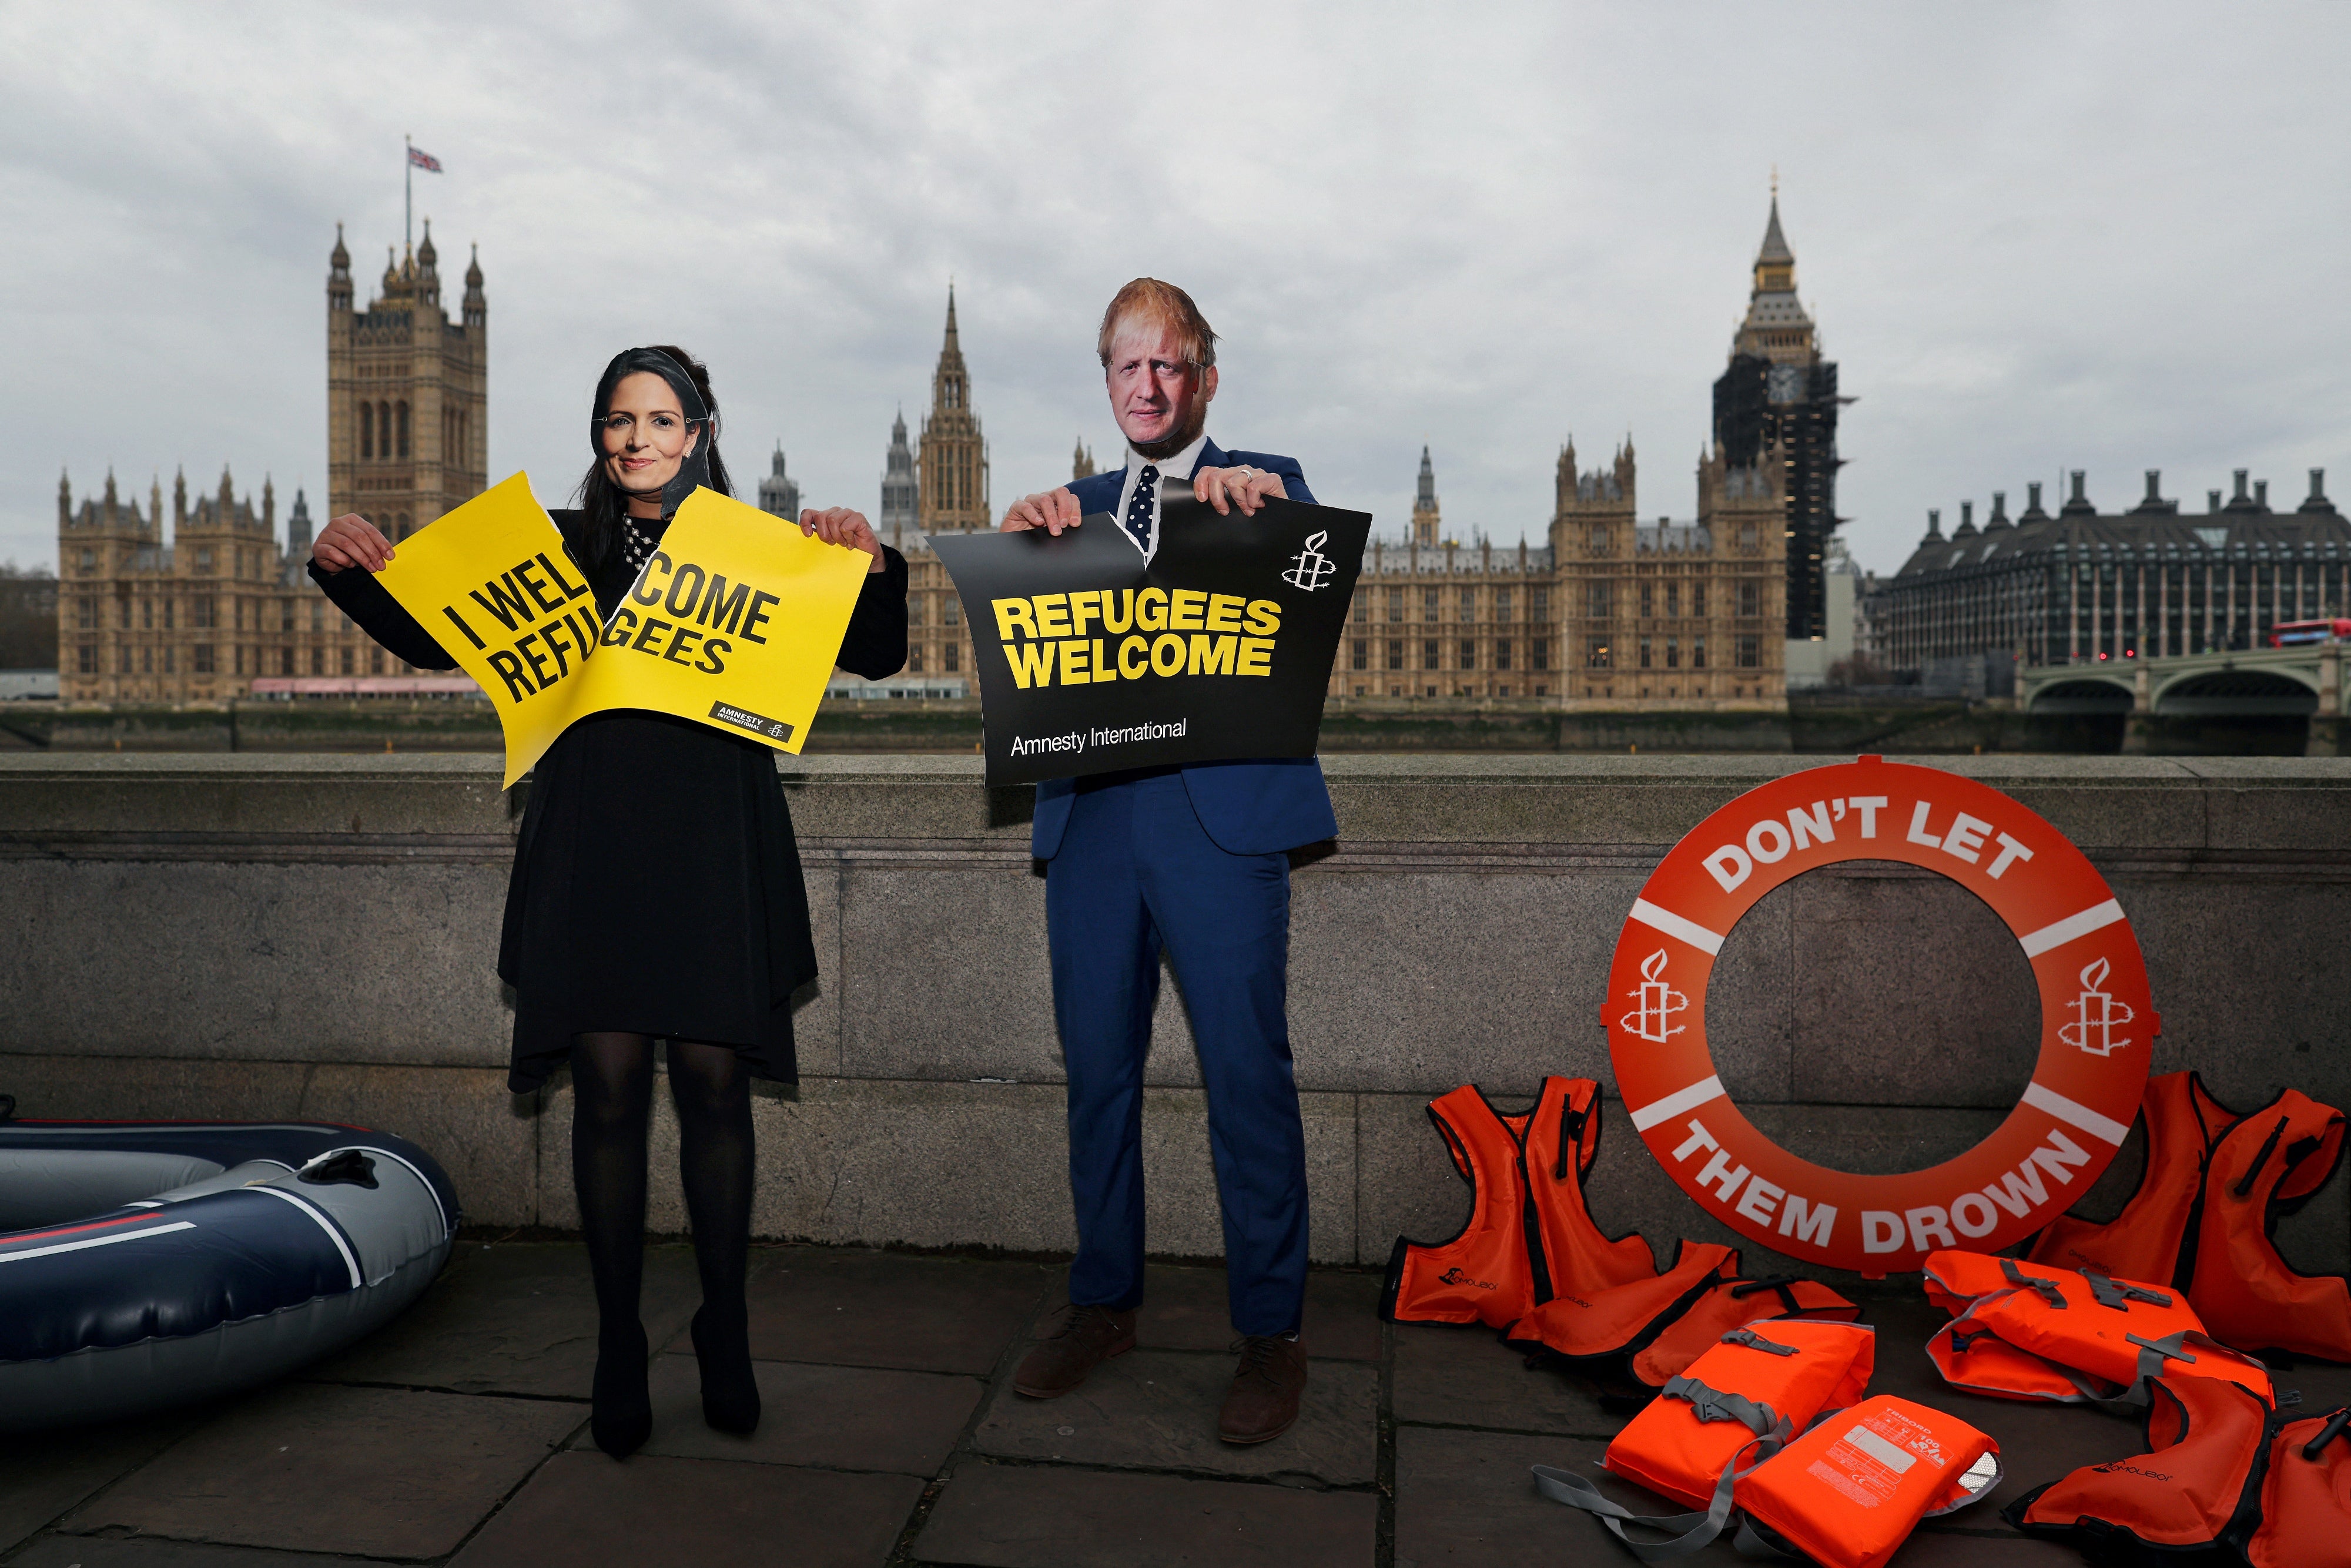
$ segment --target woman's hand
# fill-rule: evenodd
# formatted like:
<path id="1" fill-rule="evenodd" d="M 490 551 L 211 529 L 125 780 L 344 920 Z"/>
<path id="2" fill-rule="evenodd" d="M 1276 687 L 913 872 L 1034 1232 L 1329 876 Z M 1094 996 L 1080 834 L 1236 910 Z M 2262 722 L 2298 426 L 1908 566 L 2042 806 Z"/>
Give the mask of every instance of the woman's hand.
<path id="1" fill-rule="evenodd" d="M 1212 505 L 1220 515 L 1228 515 L 1231 506 L 1238 504 L 1245 515 L 1255 515 L 1268 497 L 1288 498 L 1281 476 L 1267 471 L 1243 465 L 1223 468 L 1201 467 L 1195 471 L 1193 485 L 1196 499 Z"/>
<path id="2" fill-rule="evenodd" d="M 865 551 L 871 558 L 867 574 L 882 572 L 884 565 L 882 545 L 863 514 L 845 507 L 818 510 L 803 510 L 799 522 L 804 536 L 820 538 L 826 543 Z"/>
<path id="3" fill-rule="evenodd" d="M 355 513 L 343 515 L 331 519 L 315 538 L 312 559 L 332 572 L 360 566 L 379 573 L 394 554 L 388 538 L 363 517 Z"/>

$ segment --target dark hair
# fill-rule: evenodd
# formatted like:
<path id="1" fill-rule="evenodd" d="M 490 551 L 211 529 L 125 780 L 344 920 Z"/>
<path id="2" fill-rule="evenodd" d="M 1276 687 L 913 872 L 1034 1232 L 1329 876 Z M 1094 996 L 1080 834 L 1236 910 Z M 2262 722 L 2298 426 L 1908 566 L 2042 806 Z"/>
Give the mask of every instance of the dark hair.
<path id="1" fill-rule="evenodd" d="M 708 486 L 721 494 L 732 497 L 731 484 L 717 447 L 718 407 L 705 364 L 674 344 L 627 350 L 610 361 L 596 389 L 590 422 L 590 442 L 596 455 L 574 495 L 584 516 L 574 550 L 583 567 L 594 572 L 606 569 L 620 556 L 622 525 L 627 497 L 606 475 L 606 460 L 596 428 L 609 410 L 614 389 L 629 374 L 646 372 L 661 375 L 678 394 L 690 426 L 701 426 L 697 450 L 706 463 Z"/>

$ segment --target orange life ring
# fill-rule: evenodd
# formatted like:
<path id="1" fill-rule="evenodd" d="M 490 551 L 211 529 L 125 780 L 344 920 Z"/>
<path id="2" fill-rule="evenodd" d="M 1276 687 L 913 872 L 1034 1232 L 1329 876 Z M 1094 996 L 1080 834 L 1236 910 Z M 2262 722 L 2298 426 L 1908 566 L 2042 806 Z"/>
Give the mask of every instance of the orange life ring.
<path id="1" fill-rule="evenodd" d="M 2111 890 L 2077 848 L 2029 808 L 1986 785 L 1947 771 L 1869 758 L 1802 771 L 1757 787 L 1710 815 L 1670 851 L 1642 889 L 1616 944 L 1604 1012 L 1616 1082 L 1633 1125 L 1671 1177 L 1708 1212 L 1739 1233 L 1779 1252 L 1873 1277 L 1917 1269 L 1938 1246 L 1993 1252 L 2046 1226 L 2088 1189 L 2126 1136 L 2143 1092 L 2158 1023 L 2137 938 Z M 1993 1134 L 1962 1155 L 1924 1171 L 1866 1176 L 1822 1167 L 1781 1149 L 1740 1114 L 1719 1078 L 1707 1037 L 1704 998 L 1716 956 L 1738 920 L 1768 893 L 1807 870 L 1860 858 L 1900 862 L 1947 875 L 1982 899 L 2015 935 L 2033 969 L 2043 1012 L 2039 1061 L 2021 1100 Z"/>

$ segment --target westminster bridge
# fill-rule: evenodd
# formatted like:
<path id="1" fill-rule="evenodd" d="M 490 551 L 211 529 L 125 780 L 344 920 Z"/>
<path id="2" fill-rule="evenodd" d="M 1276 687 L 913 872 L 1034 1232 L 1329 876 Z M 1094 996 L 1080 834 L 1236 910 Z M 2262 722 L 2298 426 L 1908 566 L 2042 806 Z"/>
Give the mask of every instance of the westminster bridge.
<path id="1" fill-rule="evenodd" d="M 2170 657 L 2084 661 L 2021 668 L 2017 677 L 2017 701 L 2026 712 L 2043 715 L 2128 714 L 2123 749 L 2143 750 L 2147 719 L 2215 716 L 2257 718 L 2306 717 L 2310 722 L 2309 754 L 2337 756 L 2342 706 L 2342 644 L 2331 642 L 2283 647 L 2215 651 Z"/>

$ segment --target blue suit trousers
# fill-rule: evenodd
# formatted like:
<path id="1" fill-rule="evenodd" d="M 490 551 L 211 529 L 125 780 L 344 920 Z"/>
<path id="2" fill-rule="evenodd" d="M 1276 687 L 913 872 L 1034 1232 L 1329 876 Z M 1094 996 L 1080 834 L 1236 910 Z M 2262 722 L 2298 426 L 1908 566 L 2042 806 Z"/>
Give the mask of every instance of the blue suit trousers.
<path id="1" fill-rule="evenodd" d="M 1197 1044 L 1221 1206 L 1232 1324 L 1240 1334 L 1278 1335 L 1299 1328 L 1308 1251 L 1308 1208 L 1302 1131 L 1285 1013 L 1290 865 L 1284 853 L 1234 854 L 1217 847 L 1201 826 L 1182 778 L 1173 771 L 1079 788 L 1060 849 L 1048 864 L 1047 906 L 1055 1003 L 1068 1078 L 1071 1173 L 1080 1244 L 1070 1281 L 1071 1301 L 1132 1311 L 1143 1300 L 1145 1206 L 1140 1129 L 1144 1072 L 1164 945 L 1181 988 Z"/>

